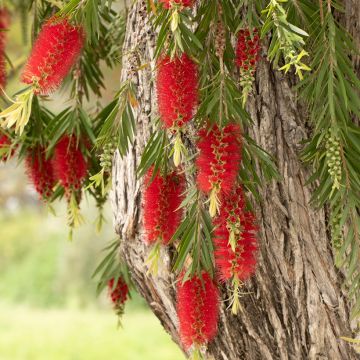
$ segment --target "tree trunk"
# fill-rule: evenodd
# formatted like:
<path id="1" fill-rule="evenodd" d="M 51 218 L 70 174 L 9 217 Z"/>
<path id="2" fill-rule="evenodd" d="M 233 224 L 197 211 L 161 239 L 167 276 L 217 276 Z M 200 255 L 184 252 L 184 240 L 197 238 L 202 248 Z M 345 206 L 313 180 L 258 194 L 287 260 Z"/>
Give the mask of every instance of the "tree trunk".
<path id="1" fill-rule="evenodd" d="M 248 105 L 254 124 L 250 131 L 258 143 L 275 157 L 280 172 L 283 178 L 281 182 L 273 182 L 265 185 L 261 191 L 263 201 L 257 209 L 257 215 L 261 229 L 259 263 L 255 276 L 246 285 L 245 293 L 241 299 L 243 311 L 235 317 L 228 308 L 226 288 L 222 289 L 222 303 L 218 337 L 208 346 L 208 354 L 218 360 L 253 359 L 357 359 L 356 355 L 350 346 L 339 337 L 352 335 L 349 318 L 349 305 L 341 287 L 343 279 L 334 266 L 325 210 L 315 211 L 309 204 L 312 188 L 305 185 L 309 173 L 299 161 L 299 143 L 308 136 L 305 113 L 292 92 L 289 78 L 271 68 L 264 56 L 257 69 L 255 95 Z M 135 284 L 174 341 L 180 346 L 175 305 L 176 295 L 174 284 L 175 277 L 170 271 L 173 249 L 164 249 L 162 258 L 164 265 L 157 278 L 147 275 L 146 259 L 149 252 L 143 242 L 141 195 L 142 182 L 136 178 L 136 170 L 144 147 L 151 131 L 150 114 L 156 112 L 154 89 L 152 85 L 154 65 L 153 61 L 150 67 L 137 73 L 139 107 L 137 114 L 137 133 L 134 146 L 123 159 L 116 153 L 114 160 L 112 201 L 116 231 L 122 239 L 121 254 L 129 266 Z M 140 5 L 138 1 L 129 13 L 124 55 L 140 41 L 146 43 L 146 50 L 141 53 L 141 63 L 148 63 L 153 56 L 155 38 L 142 36 L 149 28 L 137 11 Z M 357 0 L 349 0 L 347 6 L 352 5 L 352 11 L 348 11 L 346 23 L 354 34 L 358 36 L 360 4 Z M 127 70 L 125 60 L 124 77 Z"/>

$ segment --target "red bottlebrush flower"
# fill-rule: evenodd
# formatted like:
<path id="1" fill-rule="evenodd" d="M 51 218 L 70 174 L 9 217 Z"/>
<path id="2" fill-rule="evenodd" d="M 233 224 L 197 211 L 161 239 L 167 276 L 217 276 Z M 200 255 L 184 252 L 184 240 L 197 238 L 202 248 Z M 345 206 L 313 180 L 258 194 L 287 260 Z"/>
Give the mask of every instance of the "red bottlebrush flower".
<path id="1" fill-rule="evenodd" d="M 25 163 L 27 170 L 28 175 L 32 182 L 36 190 L 41 196 L 44 200 L 50 198 L 53 192 L 53 188 L 56 182 L 53 172 L 51 160 L 46 159 L 45 153 L 45 149 L 41 147 L 36 148 L 36 149 L 29 151 Z"/>
<path id="2" fill-rule="evenodd" d="M 6 161 L 14 155 L 15 151 L 15 149 L 14 149 L 10 151 L 11 144 L 11 140 L 8 136 L 4 134 L 0 134 L 0 161 Z"/>
<path id="3" fill-rule="evenodd" d="M 198 170 L 197 179 L 198 186 L 200 190 L 206 193 L 210 193 L 210 215 L 214 216 L 219 205 L 219 199 L 226 193 L 230 193 L 236 182 L 236 178 L 240 168 L 242 146 L 241 145 L 241 136 L 240 127 L 235 124 L 230 124 L 220 130 L 215 124 L 211 130 L 206 128 L 200 130 L 199 135 L 199 140 L 197 146 L 200 151 L 199 155 L 196 161 L 196 165 Z"/>
<path id="4" fill-rule="evenodd" d="M 82 26 L 75 26 L 69 23 L 68 19 L 52 17 L 43 26 L 36 40 L 31 54 L 28 60 L 22 75 L 22 81 L 25 83 L 35 85 L 35 93 L 48 94 L 58 88 L 78 58 L 84 43 L 84 32 Z"/>
<path id="5" fill-rule="evenodd" d="M 198 73 L 196 64 L 185 54 L 180 57 L 176 57 L 172 60 L 167 56 L 161 59 L 158 64 L 157 81 L 158 107 L 161 119 L 167 128 L 180 128 L 194 116 L 195 108 L 198 102 Z"/>
<path id="6" fill-rule="evenodd" d="M 108 290 L 109 296 L 111 299 L 116 313 L 119 318 L 123 315 L 125 303 L 128 297 L 129 290 L 127 285 L 123 278 L 119 276 L 115 285 L 115 279 L 113 278 L 109 280 L 108 285 Z"/>
<path id="7" fill-rule="evenodd" d="M 246 70 L 250 69 L 252 75 L 256 68 L 256 64 L 259 59 L 260 41 L 258 30 L 256 27 L 251 35 L 249 29 L 243 29 L 239 31 L 238 35 L 236 53 L 236 63 L 238 67 L 242 70 L 242 69 Z M 244 68 L 247 66 L 249 68 Z"/>
<path id="8" fill-rule="evenodd" d="M 164 4 L 164 7 L 168 9 L 172 7 L 173 5 L 177 5 L 185 7 L 190 7 L 194 4 L 194 0 L 160 0 L 159 2 Z"/>
<path id="9" fill-rule="evenodd" d="M 167 245 L 171 238 L 180 224 L 182 215 L 182 210 L 178 209 L 183 199 L 183 194 L 185 187 L 185 181 L 184 176 L 173 172 L 163 176 L 157 173 L 152 180 L 153 172 L 151 168 L 146 176 L 145 185 L 143 209 L 144 213 L 144 226 L 146 233 L 146 244 L 155 244 L 158 240 L 163 245 Z"/>
<path id="10" fill-rule="evenodd" d="M 255 271 L 257 261 L 256 256 L 258 248 L 256 235 L 257 231 L 254 214 L 245 210 L 245 201 L 243 192 L 241 186 L 238 186 L 230 195 L 226 195 L 222 200 L 221 212 L 214 222 L 215 228 L 214 233 L 215 261 L 220 277 L 223 281 L 232 280 L 234 291 L 232 302 L 232 311 L 236 314 L 240 308 L 239 295 L 239 289 L 243 281 L 247 280 Z"/>
<path id="11" fill-rule="evenodd" d="M 6 84 L 6 59 L 5 55 L 6 37 L 6 32 L 8 28 L 10 19 L 8 10 L 5 8 L 0 8 L 0 85 L 3 89 L 4 88 Z"/>
<path id="12" fill-rule="evenodd" d="M 214 232 L 215 260 L 221 279 L 225 281 L 235 277 L 242 281 L 246 280 L 254 273 L 256 264 L 257 241 L 256 236 L 257 227 L 255 224 L 255 216 L 250 212 L 245 210 L 245 200 L 241 186 L 239 186 L 229 195 L 225 196 L 222 200 L 221 211 L 213 223 L 216 227 Z"/>
<path id="13" fill-rule="evenodd" d="M 252 35 L 249 29 L 243 29 L 239 31 L 237 43 L 236 54 L 236 63 L 240 70 L 240 84 L 243 90 L 243 104 L 245 104 L 247 97 L 251 90 L 257 63 L 259 59 L 260 44 L 260 40 L 258 32 L 258 29 L 254 28 Z"/>
<path id="14" fill-rule="evenodd" d="M 80 189 L 87 173 L 87 163 L 79 147 L 77 138 L 73 135 L 70 136 L 64 135 L 55 146 L 54 155 L 52 162 L 54 171 L 57 178 L 66 191 L 74 191 Z"/>
<path id="15" fill-rule="evenodd" d="M 111 299 L 115 307 L 118 307 L 122 305 L 126 302 L 128 295 L 128 287 L 126 283 L 123 279 L 122 277 L 119 277 L 117 281 L 116 285 L 114 285 L 115 279 L 113 278 L 109 280 L 108 285 L 109 296 Z"/>
<path id="16" fill-rule="evenodd" d="M 208 273 L 203 272 L 201 277 L 195 276 L 182 284 L 182 279 L 179 280 L 177 288 L 177 315 L 179 320 L 181 341 L 187 349 L 194 345 L 197 348 L 211 341 L 216 335 L 217 331 L 217 324 L 219 312 L 219 295 L 218 290 Z"/>

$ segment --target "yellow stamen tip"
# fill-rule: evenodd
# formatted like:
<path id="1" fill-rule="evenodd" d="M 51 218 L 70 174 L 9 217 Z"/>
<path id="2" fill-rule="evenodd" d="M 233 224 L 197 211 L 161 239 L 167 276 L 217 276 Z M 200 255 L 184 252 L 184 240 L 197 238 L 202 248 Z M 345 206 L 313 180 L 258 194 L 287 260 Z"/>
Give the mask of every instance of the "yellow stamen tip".
<path id="1" fill-rule="evenodd" d="M 147 258 L 146 263 L 148 267 L 147 275 L 151 274 L 152 275 L 156 277 L 157 276 L 159 271 L 160 253 L 160 249 L 161 247 L 160 242 L 157 242 L 152 248 Z"/>
<path id="2" fill-rule="evenodd" d="M 209 213 L 211 217 L 215 217 L 218 212 L 219 212 L 220 204 L 218 197 L 218 190 L 215 188 L 213 188 L 210 194 L 209 201 L 210 202 L 209 209 Z"/>

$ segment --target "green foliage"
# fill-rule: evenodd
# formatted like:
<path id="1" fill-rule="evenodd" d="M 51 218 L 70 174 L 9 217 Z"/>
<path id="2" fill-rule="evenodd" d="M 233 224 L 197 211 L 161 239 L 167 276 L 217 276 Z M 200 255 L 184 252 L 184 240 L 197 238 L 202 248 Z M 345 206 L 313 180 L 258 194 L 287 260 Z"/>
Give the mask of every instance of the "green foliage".
<path id="1" fill-rule="evenodd" d="M 173 236 L 172 241 L 180 240 L 179 246 L 174 267 L 175 271 L 180 272 L 184 269 L 186 269 L 184 280 L 197 273 L 198 275 L 204 269 L 213 275 L 214 260 L 213 256 L 212 231 L 212 226 L 210 217 L 207 211 L 199 204 L 202 204 L 204 200 L 199 192 L 196 188 L 189 188 L 187 195 L 181 206 L 188 209 L 188 211 L 183 221 Z M 185 262 L 191 257 L 191 265 L 185 266 Z"/>
<path id="2" fill-rule="evenodd" d="M 144 176 L 149 169 L 153 166 L 153 173 L 156 174 L 160 168 L 164 168 L 165 164 L 167 161 L 168 156 L 163 156 L 164 149 L 168 149 L 168 138 L 165 130 L 159 129 L 158 131 L 154 131 L 150 137 L 142 155 L 141 161 L 137 169 L 139 178 L 140 177 Z"/>
<path id="3" fill-rule="evenodd" d="M 80 23 L 84 25 L 89 40 L 93 45 L 97 44 L 100 37 L 101 31 L 101 27 L 103 26 L 101 17 L 103 16 L 104 12 L 107 14 L 111 13 L 112 0 L 69 0 L 64 7 L 63 5 L 57 15 L 62 16 L 75 17 Z"/>
<path id="4" fill-rule="evenodd" d="M 174 11 L 169 11 L 163 8 L 159 2 L 157 9 L 158 13 L 154 20 L 154 27 L 159 28 L 159 32 L 157 40 L 157 44 L 155 53 L 155 57 L 158 58 L 164 51 L 173 57 L 177 52 L 185 52 L 188 54 L 192 54 L 194 47 L 198 50 L 204 50 L 201 42 L 197 37 L 190 29 L 194 22 L 191 11 L 187 10 L 180 11 L 177 7 Z"/>
<path id="5" fill-rule="evenodd" d="M 343 11 L 338 3 L 331 2 L 331 9 L 324 5 L 322 9 L 316 15 L 312 14 L 313 24 L 311 28 L 313 41 L 311 45 L 312 55 L 311 67 L 313 71 L 300 83 L 301 94 L 309 105 L 310 119 L 314 128 L 314 133 L 307 143 L 303 153 L 303 160 L 311 165 L 314 171 L 309 181 L 317 184 L 317 188 L 313 194 L 312 200 L 315 206 L 320 207 L 328 204 L 331 212 L 329 223 L 335 255 L 336 265 L 346 270 L 346 282 L 349 286 L 349 294 L 354 297 L 355 304 L 352 310 L 352 317 L 360 316 L 360 269 L 358 260 L 360 241 L 360 219 L 359 215 L 360 203 L 359 195 L 360 183 L 360 168 L 357 160 L 360 156 L 359 127 L 353 122 L 353 118 L 360 115 L 360 81 L 355 74 L 351 61 L 351 55 L 356 52 L 352 39 L 342 26 L 335 19 L 333 11 Z"/>
<path id="6" fill-rule="evenodd" d="M 114 284 L 117 284 L 118 279 L 120 278 L 124 279 L 127 284 L 131 284 L 131 281 L 127 267 L 125 263 L 119 261 L 118 256 L 120 241 L 116 239 L 103 249 L 105 255 L 99 264 L 96 268 L 92 276 L 94 278 L 98 278 L 97 293 L 99 295 L 107 285 L 110 279 L 114 278 Z"/>
<path id="7" fill-rule="evenodd" d="M 122 85 L 114 101 L 109 106 L 106 118 L 104 118 L 98 138 L 98 145 L 100 146 L 110 141 L 115 137 L 118 138 L 118 145 L 120 153 L 122 156 L 126 154 L 130 146 L 133 142 L 136 131 L 136 126 L 133 111 L 133 106 L 137 107 L 138 105 L 135 96 L 134 86 L 131 81 L 126 80 Z"/>
<path id="8" fill-rule="evenodd" d="M 268 6 L 263 11 L 265 18 L 261 33 L 263 39 L 268 32 L 272 31 L 272 37 L 268 51 L 268 58 L 273 62 L 275 67 L 277 68 L 279 63 L 280 57 L 283 56 L 285 63 L 280 69 L 285 71 L 286 74 L 291 67 L 295 67 L 295 72 L 301 80 L 303 77 L 303 71 L 310 71 L 311 69 L 303 62 L 302 58 L 309 55 L 302 47 L 306 44 L 303 38 L 309 36 L 306 32 L 288 21 L 287 15 L 287 11 L 282 4 L 287 2 L 287 0 L 270 0 Z"/>
<path id="9" fill-rule="evenodd" d="M 91 94 L 90 89 L 95 96 L 101 97 L 101 90 L 105 88 L 103 69 L 100 63 L 104 62 L 109 69 L 113 69 L 119 62 L 121 58 L 121 50 L 124 39 L 125 29 L 125 15 L 124 11 L 117 12 L 110 10 L 108 11 L 100 11 L 98 28 L 96 31 L 97 38 L 95 43 L 87 43 L 77 66 L 76 72 L 78 72 L 77 76 L 72 83 L 72 98 L 84 95 L 89 102 Z"/>

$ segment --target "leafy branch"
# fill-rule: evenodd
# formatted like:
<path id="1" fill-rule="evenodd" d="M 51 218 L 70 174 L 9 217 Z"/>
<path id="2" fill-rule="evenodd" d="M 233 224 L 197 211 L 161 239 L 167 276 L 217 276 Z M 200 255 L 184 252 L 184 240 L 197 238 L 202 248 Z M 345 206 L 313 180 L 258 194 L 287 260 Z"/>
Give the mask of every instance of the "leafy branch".
<path id="1" fill-rule="evenodd" d="M 303 153 L 303 160 L 312 165 L 314 171 L 308 182 L 317 182 L 317 188 L 313 194 L 312 201 L 316 206 L 321 207 L 327 204 L 330 209 L 329 229 L 331 233 L 336 265 L 345 270 L 347 283 L 350 295 L 354 298 L 354 305 L 352 309 L 352 317 L 360 316 L 360 269 L 359 265 L 360 247 L 359 233 L 360 229 L 360 202 L 359 198 L 360 180 L 360 168 L 357 160 L 360 156 L 359 127 L 353 122 L 353 118 L 360 115 L 360 81 L 355 74 L 351 61 L 351 56 L 356 49 L 349 35 L 334 18 L 333 10 L 341 11 L 339 5 L 329 1 L 326 4 L 320 1 L 320 9 L 318 17 L 315 21 L 318 25 L 313 30 L 317 34 L 313 47 L 312 73 L 305 77 L 301 84 L 302 95 L 310 105 L 310 117 L 314 126 L 314 136 L 308 143 Z"/>
<path id="2" fill-rule="evenodd" d="M 303 71 L 310 71 L 311 69 L 303 62 L 302 58 L 309 55 L 308 54 L 303 47 L 305 43 L 303 38 L 309 36 L 306 32 L 288 21 L 286 9 L 280 4 L 288 2 L 286 0 L 270 0 L 268 6 L 263 11 L 265 19 L 261 32 L 261 36 L 263 39 L 268 32 L 272 31 L 272 37 L 268 51 L 268 58 L 273 62 L 275 67 L 278 67 L 280 57 L 283 56 L 285 63 L 279 70 L 284 70 L 286 74 L 293 66 L 295 68 L 295 72 L 301 80 L 303 77 Z"/>
<path id="3" fill-rule="evenodd" d="M 120 153 L 122 156 L 126 154 L 130 145 L 133 142 L 136 131 L 136 127 L 133 112 L 133 107 L 137 107 L 138 105 L 135 95 L 134 85 L 130 80 L 126 80 L 121 86 L 113 102 L 109 106 L 110 112 L 105 120 L 98 136 L 98 145 L 101 146 L 110 141 L 115 137 L 118 139 L 118 145 Z"/>
<path id="4" fill-rule="evenodd" d="M 119 238 L 110 242 L 102 251 L 106 253 L 103 258 L 94 271 L 91 278 L 97 279 L 98 282 L 96 291 L 99 295 L 107 285 L 109 280 L 113 278 L 116 284 L 119 278 L 123 278 L 128 285 L 131 285 L 131 281 L 129 272 L 126 264 L 119 259 L 118 255 L 120 243 Z"/>

